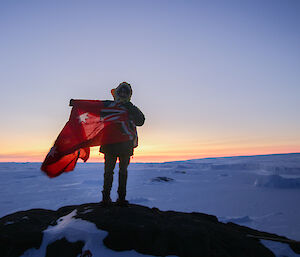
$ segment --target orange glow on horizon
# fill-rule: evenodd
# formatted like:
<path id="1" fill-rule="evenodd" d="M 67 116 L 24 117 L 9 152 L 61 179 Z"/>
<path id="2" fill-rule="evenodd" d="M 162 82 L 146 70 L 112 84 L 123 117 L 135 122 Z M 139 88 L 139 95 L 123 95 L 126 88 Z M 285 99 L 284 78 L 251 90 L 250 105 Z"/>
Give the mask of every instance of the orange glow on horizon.
<path id="1" fill-rule="evenodd" d="M 237 146 L 233 147 L 218 147 L 210 148 L 195 150 L 197 149 L 163 149 L 159 151 L 136 150 L 134 155 L 131 160 L 131 162 L 160 162 L 179 161 L 195 159 L 208 158 L 253 155 L 283 154 L 286 153 L 300 153 L 300 148 L 297 146 L 277 146 L 269 147 L 271 146 L 249 147 L 240 147 Z M 36 151 L 31 152 L 27 151 L 15 153 L 0 154 L 0 162 L 42 162 L 48 151 Z M 101 153 L 99 153 L 99 147 L 92 147 L 91 150 L 91 155 L 88 162 L 104 162 L 104 155 Z"/>

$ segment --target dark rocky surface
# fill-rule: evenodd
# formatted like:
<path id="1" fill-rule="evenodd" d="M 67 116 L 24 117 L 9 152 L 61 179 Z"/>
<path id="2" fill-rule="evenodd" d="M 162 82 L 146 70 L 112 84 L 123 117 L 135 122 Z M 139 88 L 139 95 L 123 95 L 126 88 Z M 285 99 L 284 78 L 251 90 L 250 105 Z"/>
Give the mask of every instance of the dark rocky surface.
<path id="1" fill-rule="evenodd" d="M 174 179 L 167 177 L 156 177 L 151 180 L 153 182 L 173 182 L 174 180 Z"/>
<path id="2" fill-rule="evenodd" d="M 47 246 L 46 257 L 56 257 L 60 256 L 69 257 L 77 256 L 82 253 L 82 249 L 84 245 L 84 242 L 82 241 L 78 241 L 74 243 L 68 242 L 66 238 L 61 238 L 63 239 L 58 240 L 53 243 L 52 243 Z"/>
<path id="3" fill-rule="evenodd" d="M 49 225 L 55 225 L 57 220 L 76 209 L 78 214 L 73 218 L 79 218 L 94 223 L 99 229 L 107 231 L 108 235 L 103 242 L 109 248 L 116 251 L 134 250 L 140 253 L 159 256 L 173 255 L 191 257 L 249 257 L 268 257 L 275 256 L 272 252 L 261 244 L 259 240 L 248 235 L 276 237 L 283 238 L 276 235 L 247 228 L 231 223 L 226 224 L 219 222 L 215 216 L 199 213 L 187 213 L 171 211 L 161 211 L 156 208 L 150 208 L 143 206 L 131 204 L 126 207 L 122 207 L 115 205 L 105 207 L 95 203 L 73 206 L 66 206 L 55 211 L 36 209 L 14 213 L 0 219 L 0 257 L 16 257 L 22 255 L 26 249 L 39 248 L 42 242 L 43 232 Z M 72 244 L 64 238 L 48 245 L 46 256 L 78 256 L 84 245 L 83 240 Z"/>

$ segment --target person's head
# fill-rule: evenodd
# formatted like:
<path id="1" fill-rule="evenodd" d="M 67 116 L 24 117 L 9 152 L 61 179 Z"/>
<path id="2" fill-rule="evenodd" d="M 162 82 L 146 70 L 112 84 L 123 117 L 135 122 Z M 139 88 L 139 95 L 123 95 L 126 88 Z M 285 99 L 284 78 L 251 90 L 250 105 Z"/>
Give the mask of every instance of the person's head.
<path id="1" fill-rule="evenodd" d="M 119 85 L 116 89 L 112 89 L 111 92 L 113 96 L 115 101 L 119 103 L 123 103 L 128 102 L 130 101 L 132 93 L 131 85 L 130 84 L 126 82 L 123 82 L 119 84 Z"/>

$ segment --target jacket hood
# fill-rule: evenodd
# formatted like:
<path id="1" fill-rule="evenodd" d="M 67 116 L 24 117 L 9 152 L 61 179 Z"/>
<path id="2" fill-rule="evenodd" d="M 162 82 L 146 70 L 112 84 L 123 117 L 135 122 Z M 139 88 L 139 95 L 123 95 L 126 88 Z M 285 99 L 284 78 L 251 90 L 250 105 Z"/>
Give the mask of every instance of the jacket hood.
<path id="1" fill-rule="evenodd" d="M 132 94 L 132 89 L 130 84 L 126 82 L 121 82 L 118 87 L 114 89 L 111 90 L 111 93 L 113 97 L 115 102 L 120 103 L 125 103 L 130 101 Z M 121 91 L 121 88 L 123 91 L 123 87 L 127 92 L 128 90 L 128 94 L 119 96 L 119 92 Z"/>

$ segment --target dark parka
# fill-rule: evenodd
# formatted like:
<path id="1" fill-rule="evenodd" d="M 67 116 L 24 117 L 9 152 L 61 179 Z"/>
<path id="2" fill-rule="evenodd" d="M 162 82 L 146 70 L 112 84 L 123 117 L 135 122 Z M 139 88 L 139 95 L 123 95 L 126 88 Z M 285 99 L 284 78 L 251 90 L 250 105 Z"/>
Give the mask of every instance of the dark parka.
<path id="1" fill-rule="evenodd" d="M 132 156 L 135 145 L 134 144 L 134 140 L 131 140 L 127 141 L 118 143 L 102 145 L 100 148 L 100 152 L 104 153 L 105 154 L 116 156 Z M 139 108 L 134 105 L 130 102 L 125 102 L 127 103 L 120 103 L 120 107 L 125 107 L 128 111 L 129 115 L 129 119 L 133 121 L 136 126 L 141 126 L 143 125 L 145 121 L 145 117 L 143 113 L 139 110 Z M 110 104 L 114 101 L 106 101 L 103 103 L 108 105 Z"/>

